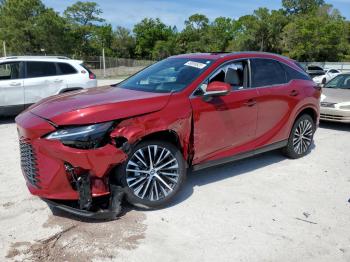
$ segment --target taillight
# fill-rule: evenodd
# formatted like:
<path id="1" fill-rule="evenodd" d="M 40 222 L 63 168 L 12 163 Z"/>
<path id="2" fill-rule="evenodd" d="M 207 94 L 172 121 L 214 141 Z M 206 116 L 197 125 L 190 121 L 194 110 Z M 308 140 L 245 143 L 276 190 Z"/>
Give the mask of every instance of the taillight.
<path id="1" fill-rule="evenodd" d="M 90 72 L 89 75 L 89 79 L 96 79 L 96 75 Z"/>

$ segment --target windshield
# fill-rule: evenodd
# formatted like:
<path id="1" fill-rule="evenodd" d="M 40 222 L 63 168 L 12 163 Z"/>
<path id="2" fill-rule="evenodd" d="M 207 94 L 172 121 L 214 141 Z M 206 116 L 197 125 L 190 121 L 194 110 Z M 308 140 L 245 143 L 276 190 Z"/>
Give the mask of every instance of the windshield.
<path id="1" fill-rule="evenodd" d="M 208 66 L 212 63 L 212 60 L 204 59 L 175 58 L 174 58 L 169 58 L 153 65 L 140 72 L 119 84 L 118 87 L 149 92 L 160 92 L 165 93 L 182 90 L 195 80 L 199 75 L 205 71 Z"/>
<path id="2" fill-rule="evenodd" d="M 346 89 L 350 89 L 350 74 L 345 74 L 347 75 L 339 75 L 333 79 L 323 87 L 327 88 L 337 88 Z"/>

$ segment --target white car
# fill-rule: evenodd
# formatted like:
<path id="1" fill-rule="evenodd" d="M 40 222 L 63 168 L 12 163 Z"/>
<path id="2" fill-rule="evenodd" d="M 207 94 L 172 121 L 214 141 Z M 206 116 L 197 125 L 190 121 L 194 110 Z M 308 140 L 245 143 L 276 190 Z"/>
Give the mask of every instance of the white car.
<path id="1" fill-rule="evenodd" d="M 335 77 L 340 74 L 341 74 L 341 72 L 335 69 L 327 69 L 326 71 L 325 69 L 325 74 L 317 76 L 313 78 L 313 81 L 318 84 L 325 84 L 327 83 Z"/>
<path id="2" fill-rule="evenodd" d="M 64 57 L 32 57 L 25 56 L 21 57 L 10 57 L 0 58 L 0 116 L 15 115 L 19 113 L 32 104 L 36 103 L 40 100 L 49 96 L 80 89 L 96 87 L 97 83 L 96 76 L 79 60 L 74 60 Z"/>

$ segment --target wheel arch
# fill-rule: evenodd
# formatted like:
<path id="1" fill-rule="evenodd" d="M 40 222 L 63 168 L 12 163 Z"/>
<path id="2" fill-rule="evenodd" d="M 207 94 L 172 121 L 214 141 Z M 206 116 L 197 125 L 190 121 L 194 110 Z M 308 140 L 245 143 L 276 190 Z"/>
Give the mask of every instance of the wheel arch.
<path id="1" fill-rule="evenodd" d="M 71 87 L 69 88 L 65 88 L 60 90 L 59 93 L 60 94 L 72 91 L 82 90 L 84 88 L 80 87 Z"/>
<path id="2" fill-rule="evenodd" d="M 318 117 L 317 111 L 313 108 L 313 107 L 310 106 L 306 107 L 300 110 L 297 114 L 294 121 L 295 124 L 295 120 L 296 122 L 298 118 L 304 114 L 310 115 L 312 118 L 315 124 L 316 125 L 317 125 Z"/>
<path id="3" fill-rule="evenodd" d="M 140 137 L 134 141 L 130 141 L 127 137 L 123 136 L 118 136 L 114 138 L 118 147 L 120 147 L 125 143 L 130 143 L 130 146 L 134 147 L 140 143 L 145 141 L 156 140 L 168 142 L 172 144 L 178 148 L 183 154 L 184 152 L 184 145 L 181 143 L 180 138 L 176 131 L 168 129 L 164 130 L 160 130 L 151 132 Z"/>
<path id="4" fill-rule="evenodd" d="M 171 143 L 176 146 L 176 147 L 182 151 L 183 148 L 182 147 L 179 138 L 178 134 L 175 131 L 171 130 L 164 130 L 160 131 L 157 131 L 146 135 L 139 139 L 140 140 L 136 142 L 138 143 L 148 140 L 160 140 L 165 141 Z"/>

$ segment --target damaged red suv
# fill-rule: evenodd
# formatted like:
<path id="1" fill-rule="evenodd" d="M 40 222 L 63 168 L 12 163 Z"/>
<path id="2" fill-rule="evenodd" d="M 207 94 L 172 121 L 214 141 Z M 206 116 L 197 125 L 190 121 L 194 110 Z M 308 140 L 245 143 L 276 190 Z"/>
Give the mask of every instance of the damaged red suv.
<path id="1" fill-rule="evenodd" d="M 147 208 L 154 208 L 166 205 L 173 199 L 185 182 L 186 173 L 189 168 L 196 170 L 248 157 L 271 150 L 280 149 L 290 158 L 298 158 L 307 154 L 311 147 L 314 133 L 319 122 L 319 110 L 320 90 L 295 61 L 278 55 L 254 52 L 229 53 L 193 54 L 170 57 L 147 68 L 117 85 L 67 93 L 45 99 L 34 105 L 16 118 L 19 133 L 22 169 L 30 192 L 65 210 L 88 216 L 110 210 L 115 204 L 115 195 L 122 192 L 131 204 Z M 68 207 L 67 202 L 77 203 Z"/>

